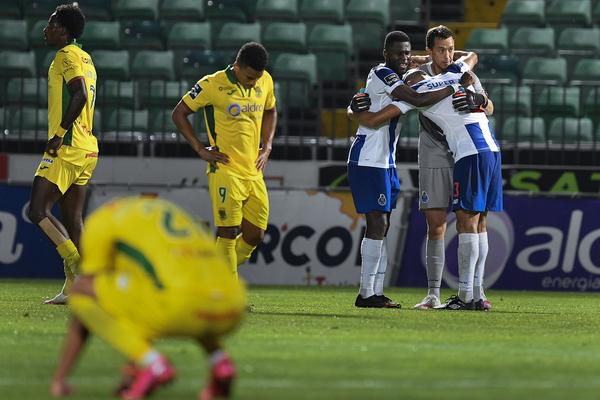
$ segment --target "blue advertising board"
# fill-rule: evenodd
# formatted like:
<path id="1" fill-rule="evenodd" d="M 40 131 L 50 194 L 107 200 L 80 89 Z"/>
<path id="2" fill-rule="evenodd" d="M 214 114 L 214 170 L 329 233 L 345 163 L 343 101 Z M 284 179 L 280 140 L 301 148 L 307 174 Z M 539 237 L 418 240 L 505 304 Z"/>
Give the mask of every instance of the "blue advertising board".
<path id="1" fill-rule="evenodd" d="M 504 196 L 505 211 L 501 213 L 489 213 L 488 218 L 489 252 L 486 264 L 485 286 L 500 289 L 574 291 L 600 291 L 600 199 L 551 198 L 520 196 Z M 408 231 L 401 269 L 394 284 L 400 286 L 421 287 L 426 286 L 427 281 L 424 263 L 426 228 L 424 217 L 419 213 L 415 198 L 408 224 Z M 448 227 L 446 235 L 446 265 L 443 277 L 445 285 L 454 288 L 458 287 L 457 248 L 458 238 L 454 213 L 449 213 L 448 218 Z"/>
<path id="2" fill-rule="evenodd" d="M 64 277 L 62 262 L 55 249 L 39 228 L 31 223 L 27 217 L 27 211 L 31 187 L 14 185 L 0 184 L 0 278 L 17 277 L 58 278 Z"/>

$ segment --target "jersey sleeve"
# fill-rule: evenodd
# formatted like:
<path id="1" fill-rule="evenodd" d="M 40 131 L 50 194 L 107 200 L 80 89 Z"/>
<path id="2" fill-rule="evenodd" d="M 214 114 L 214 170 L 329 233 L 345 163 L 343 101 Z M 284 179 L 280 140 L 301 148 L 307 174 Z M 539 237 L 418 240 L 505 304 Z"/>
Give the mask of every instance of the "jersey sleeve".
<path id="1" fill-rule="evenodd" d="M 75 52 L 66 50 L 60 50 L 57 54 L 56 61 L 55 65 L 57 65 L 62 76 L 65 82 L 68 83 L 75 78 L 80 77 L 84 77 L 84 74 L 81 61 L 79 56 Z"/>
<path id="2" fill-rule="evenodd" d="M 273 109 L 276 105 L 276 100 L 274 92 L 274 83 L 271 75 L 269 73 L 268 78 L 268 85 L 265 103 L 264 109 L 269 110 Z M 265 72 L 266 75 L 269 72 Z"/>
<path id="3" fill-rule="evenodd" d="M 389 96 L 390 96 L 394 89 L 399 86 L 405 84 L 400 78 L 396 72 L 387 67 L 379 67 L 374 72 L 377 77 L 381 82 L 384 89 Z"/>
<path id="4" fill-rule="evenodd" d="M 114 239 L 114 230 L 111 225 L 110 204 L 97 211 L 88 217 L 85 222 L 85 228 L 81 240 L 81 249 L 82 261 L 79 268 L 82 275 L 94 275 L 113 268 L 113 262 L 112 258 Z"/>
<path id="5" fill-rule="evenodd" d="M 447 68 L 446 72 L 461 73 L 466 72 L 471 70 L 471 69 L 469 65 L 465 63 L 460 61 L 456 61 Z"/>
<path id="6" fill-rule="evenodd" d="M 212 104 L 211 100 L 213 91 L 212 87 L 212 83 L 209 81 L 208 77 L 204 77 L 197 82 L 183 97 L 182 100 L 192 111 L 196 112 L 198 109 L 206 106 Z"/>

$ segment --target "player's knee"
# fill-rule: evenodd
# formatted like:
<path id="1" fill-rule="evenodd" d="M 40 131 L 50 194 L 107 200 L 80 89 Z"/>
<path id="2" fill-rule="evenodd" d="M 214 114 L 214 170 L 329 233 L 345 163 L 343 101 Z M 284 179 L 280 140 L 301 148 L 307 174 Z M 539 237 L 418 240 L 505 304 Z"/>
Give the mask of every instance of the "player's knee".
<path id="1" fill-rule="evenodd" d="M 435 223 L 433 224 L 428 224 L 428 237 L 431 239 L 439 239 L 444 237 L 446 229 L 446 227 L 445 223 Z"/>
<path id="2" fill-rule="evenodd" d="M 32 223 L 37 225 L 41 221 L 45 218 L 46 218 L 46 213 L 44 209 L 39 207 L 30 205 L 27 211 L 27 215 L 29 219 Z"/>

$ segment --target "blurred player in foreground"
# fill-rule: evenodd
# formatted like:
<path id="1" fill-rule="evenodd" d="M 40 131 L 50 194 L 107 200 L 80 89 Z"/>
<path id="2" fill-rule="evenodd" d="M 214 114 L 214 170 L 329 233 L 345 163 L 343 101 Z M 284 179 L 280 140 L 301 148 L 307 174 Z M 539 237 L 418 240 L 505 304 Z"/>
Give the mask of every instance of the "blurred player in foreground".
<path id="1" fill-rule="evenodd" d="M 69 297 L 69 304 L 74 314 L 67 333 L 63 350 L 50 388 L 52 395 L 59 397 L 67 395 L 72 391 L 66 380 L 83 347 L 90 331 L 102 338 L 130 361 L 127 379 L 119 390 L 120 398 L 130 400 L 144 398 L 156 388 L 175 379 L 175 370 L 169 361 L 151 345 L 156 338 L 177 336 L 195 339 L 208 354 L 211 374 L 208 385 L 200 394 L 200 399 L 227 398 L 235 375 L 235 367 L 220 343 L 222 338 L 239 324 L 246 305 L 245 288 L 231 274 L 224 257 L 217 249 L 212 236 L 172 203 L 160 199 L 124 198 L 104 205 L 89 217 L 82 239 L 82 259 L 80 270 Z"/>

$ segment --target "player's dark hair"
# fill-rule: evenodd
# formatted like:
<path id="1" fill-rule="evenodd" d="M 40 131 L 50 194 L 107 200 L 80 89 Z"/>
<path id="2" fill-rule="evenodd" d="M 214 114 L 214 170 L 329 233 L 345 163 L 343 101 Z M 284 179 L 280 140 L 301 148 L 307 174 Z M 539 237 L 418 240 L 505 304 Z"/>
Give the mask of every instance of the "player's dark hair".
<path id="1" fill-rule="evenodd" d="M 409 36 L 405 33 L 401 31 L 390 31 L 386 36 L 384 42 L 384 49 L 389 50 L 393 43 L 398 42 L 410 42 L 410 40 Z"/>
<path id="2" fill-rule="evenodd" d="M 454 32 L 444 25 L 440 25 L 429 29 L 426 35 L 426 48 L 433 49 L 435 38 L 439 38 L 443 40 L 451 37 L 455 38 Z"/>
<path id="3" fill-rule="evenodd" d="M 242 46 L 238 52 L 236 59 L 237 63 L 243 66 L 247 66 L 257 71 L 264 71 L 268 62 L 268 53 L 266 49 L 260 44 L 256 42 L 248 42 Z"/>
<path id="4" fill-rule="evenodd" d="M 85 17 L 82 11 L 77 4 L 73 3 L 74 4 L 67 4 L 59 5 L 56 9 L 56 19 L 59 24 L 66 29 L 70 36 L 75 39 L 79 38 L 83 32 L 85 24 Z"/>

